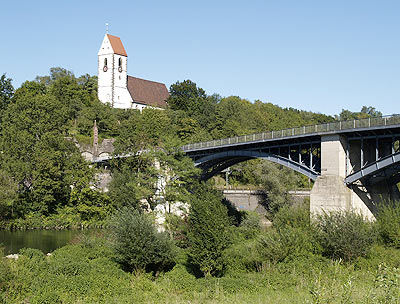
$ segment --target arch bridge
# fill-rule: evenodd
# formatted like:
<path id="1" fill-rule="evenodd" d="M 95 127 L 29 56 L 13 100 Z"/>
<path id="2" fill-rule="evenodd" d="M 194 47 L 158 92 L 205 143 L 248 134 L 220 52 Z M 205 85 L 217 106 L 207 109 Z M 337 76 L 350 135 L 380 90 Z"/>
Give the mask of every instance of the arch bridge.
<path id="1" fill-rule="evenodd" d="M 202 169 L 202 178 L 206 180 L 225 169 L 235 164 L 251 159 L 258 158 L 268 160 L 287 167 L 305 175 L 315 181 L 311 194 L 311 212 L 318 213 L 323 211 L 342 210 L 355 210 L 360 212 L 368 218 L 373 218 L 378 202 L 386 200 L 400 200 L 399 189 L 397 185 L 400 181 L 400 115 L 390 115 L 392 116 L 374 117 L 357 120 L 334 122 L 260 133 L 190 144 L 183 146 L 183 151 L 194 160 L 195 164 Z"/>

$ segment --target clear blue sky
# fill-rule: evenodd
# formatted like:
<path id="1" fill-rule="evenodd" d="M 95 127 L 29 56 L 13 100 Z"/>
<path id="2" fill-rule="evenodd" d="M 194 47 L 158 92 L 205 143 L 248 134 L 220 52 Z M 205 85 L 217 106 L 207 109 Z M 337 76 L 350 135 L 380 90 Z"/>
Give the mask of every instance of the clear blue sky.
<path id="1" fill-rule="evenodd" d="M 253 101 L 258 99 L 280 105 L 329 114 L 337 114 L 344 108 L 358 112 L 363 105 L 374 106 L 385 114 L 400 113 L 400 1 L 354 1 L 350 0 L 320 1 L 233 0 L 171 1 L 86 1 L 82 0 L 46 1 L 2 1 L 0 8 L 0 18 L 2 30 L 0 49 L 0 74 L 6 72 L 16 88 L 26 80 L 33 80 L 36 75 L 47 75 L 50 67 L 60 66 L 73 71 L 77 76 L 88 73 L 94 76 L 97 72 L 97 53 L 104 35 L 106 22 L 110 23 L 110 34 L 120 36 L 128 54 L 128 74 L 134 76 L 165 83 L 168 87 L 173 83 L 187 79 L 194 81 L 209 94 L 218 93 L 223 96 L 236 95 Z"/>

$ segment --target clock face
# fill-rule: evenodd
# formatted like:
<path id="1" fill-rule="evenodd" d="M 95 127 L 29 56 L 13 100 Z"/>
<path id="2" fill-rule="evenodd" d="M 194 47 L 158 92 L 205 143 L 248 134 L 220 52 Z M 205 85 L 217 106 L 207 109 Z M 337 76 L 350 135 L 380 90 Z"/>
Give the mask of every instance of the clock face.
<path id="1" fill-rule="evenodd" d="M 118 67 L 118 70 L 121 74 L 122 70 L 122 67 Z"/>
<path id="2" fill-rule="evenodd" d="M 104 72 L 107 72 L 108 68 L 107 66 L 104 66 L 103 69 Z"/>

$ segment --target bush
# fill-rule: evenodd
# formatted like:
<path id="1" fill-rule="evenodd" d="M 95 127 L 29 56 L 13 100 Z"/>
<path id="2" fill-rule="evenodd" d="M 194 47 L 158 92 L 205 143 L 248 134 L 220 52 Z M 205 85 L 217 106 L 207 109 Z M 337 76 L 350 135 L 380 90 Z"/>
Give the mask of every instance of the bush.
<path id="1" fill-rule="evenodd" d="M 240 224 L 239 229 L 241 233 L 245 239 L 251 239 L 253 238 L 260 233 L 261 229 L 261 227 L 260 220 L 261 220 L 260 216 L 261 215 L 256 212 L 255 212 L 248 211 L 243 214 L 243 218 Z"/>
<path id="2" fill-rule="evenodd" d="M 273 225 L 276 229 L 280 229 L 289 226 L 293 228 L 299 228 L 310 229 L 310 216 L 309 207 L 305 205 L 300 205 L 298 206 L 283 206 L 275 215 L 273 219 Z"/>
<path id="3" fill-rule="evenodd" d="M 224 265 L 222 254 L 224 250 L 230 243 L 230 220 L 228 216 L 227 208 L 221 203 L 222 199 L 220 194 L 213 190 L 209 190 L 204 187 L 198 191 L 197 195 L 192 200 L 189 216 L 187 238 L 190 249 L 189 256 L 189 260 L 196 270 L 199 270 L 204 276 L 217 275 L 222 272 Z"/>
<path id="4" fill-rule="evenodd" d="M 303 256 L 309 256 L 310 254 L 318 252 L 318 248 L 313 239 L 313 235 L 309 233 L 304 229 L 289 226 L 278 229 L 271 229 L 261 235 L 258 241 L 257 249 L 263 261 L 268 261 L 274 263 L 282 262 L 289 259 L 292 259 Z"/>
<path id="5" fill-rule="evenodd" d="M 0 303 L 6 303 L 5 300 L 5 295 L 3 294 L 7 289 L 8 285 L 9 285 L 13 278 L 13 276 L 11 273 L 11 271 L 8 259 L 4 258 L 4 248 L 2 248 L 0 243 Z"/>
<path id="6" fill-rule="evenodd" d="M 187 217 L 183 218 L 175 214 L 171 213 L 166 213 L 165 215 L 166 219 L 165 224 L 169 233 L 170 233 L 173 238 L 176 245 L 181 248 L 187 248 L 188 246 L 186 233 L 187 235 Z"/>
<path id="7" fill-rule="evenodd" d="M 224 251 L 223 256 L 226 265 L 225 266 L 224 275 L 229 274 L 233 275 L 245 272 L 257 271 L 262 263 L 262 260 L 261 260 L 257 250 L 257 240 L 253 239 L 239 242 L 228 248 Z"/>
<path id="8" fill-rule="evenodd" d="M 125 207 L 118 212 L 112 219 L 112 225 L 114 244 L 114 248 L 117 255 L 117 259 L 122 266 L 129 271 L 140 270 L 153 271 L 157 272 L 166 268 L 173 266 L 175 255 L 173 244 L 166 233 L 158 233 L 148 215 L 139 213 L 137 210 L 127 207 Z"/>
<path id="9" fill-rule="evenodd" d="M 368 254 L 371 247 L 376 239 L 376 233 L 372 224 L 364 220 L 362 216 L 353 212 L 333 212 L 329 213 L 325 213 L 319 216 L 316 223 L 317 227 L 317 234 L 318 240 L 322 247 L 322 253 L 326 256 L 335 259 L 342 259 L 346 261 L 352 260 L 358 257 L 365 256 Z"/>
<path id="10" fill-rule="evenodd" d="M 396 248 L 400 248 L 400 207 L 399 203 L 395 204 L 396 203 L 385 205 L 380 207 L 377 217 L 377 225 L 379 234 L 383 242 L 387 245 L 392 246 Z"/>

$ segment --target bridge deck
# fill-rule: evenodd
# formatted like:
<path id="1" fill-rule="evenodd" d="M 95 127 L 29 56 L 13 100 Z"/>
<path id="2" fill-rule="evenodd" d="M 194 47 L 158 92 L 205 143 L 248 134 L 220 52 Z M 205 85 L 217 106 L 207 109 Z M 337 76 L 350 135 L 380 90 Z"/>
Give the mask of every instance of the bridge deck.
<path id="1" fill-rule="evenodd" d="M 286 129 L 252 134 L 221 139 L 204 142 L 189 144 L 182 147 L 183 151 L 190 152 L 200 150 L 206 150 L 220 147 L 238 145 L 246 143 L 257 142 L 274 141 L 282 139 L 287 139 L 308 136 L 316 136 L 354 132 L 369 131 L 400 127 L 400 114 L 378 117 L 373 117 L 359 120 L 341 121 Z"/>

